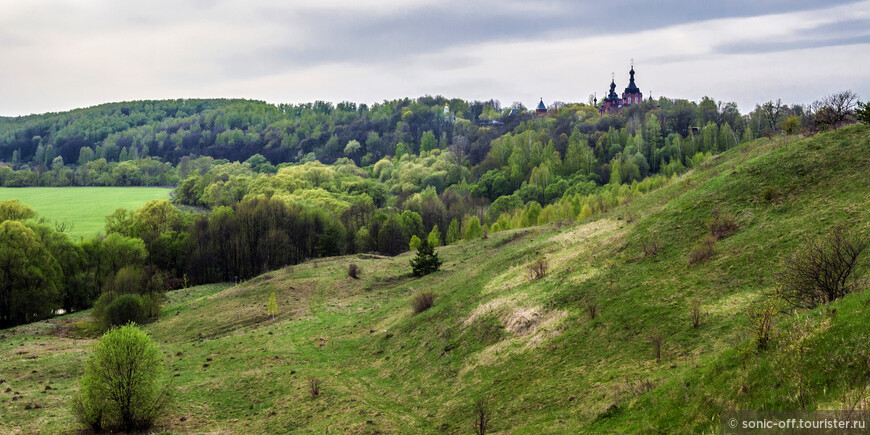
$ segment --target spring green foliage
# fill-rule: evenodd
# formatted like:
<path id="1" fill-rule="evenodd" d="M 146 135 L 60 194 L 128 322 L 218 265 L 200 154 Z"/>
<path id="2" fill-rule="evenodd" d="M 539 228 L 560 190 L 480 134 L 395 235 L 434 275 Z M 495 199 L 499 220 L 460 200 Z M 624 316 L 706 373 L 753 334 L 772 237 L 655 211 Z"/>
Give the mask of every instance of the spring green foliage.
<path id="1" fill-rule="evenodd" d="M 275 292 L 272 292 L 269 297 L 267 308 L 267 314 L 273 319 L 278 313 L 278 309 L 276 296 Z"/>
<path id="2" fill-rule="evenodd" d="M 55 259 L 33 230 L 21 222 L 13 220 L 7 220 L 0 223 L 0 276 L 0 327 L 7 327 L 21 323 L 31 322 L 50 316 L 61 304 L 61 270 Z"/>
<path id="3" fill-rule="evenodd" d="M 421 243 L 421 239 L 416 235 L 412 235 L 410 241 L 409 246 L 411 250 L 417 250 Z"/>
<path id="4" fill-rule="evenodd" d="M 783 131 L 787 134 L 794 134 L 798 132 L 800 128 L 800 119 L 797 115 L 793 115 L 787 118 L 783 124 Z"/>
<path id="5" fill-rule="evenodd" d="M 479 218 L 476 216 L 471 216 L 465 225 L 465 229 L 463 237 L 463 240 L 468 241 L 481 237 L 483 233 Z"/>
<path id="6" fill-rule="evenodd" d="M 460 233 L 460 229 L 458 221 L 455 217 L 450 223 L 447 234 L 446 239 L 447 245 L 452 244 L 456 242 L 461 239 Z"/>
<path id="7" fill-rule="evenodd" d="M 23 221 L 30 219 L 36 216 L 36 213 L 33 209 L 22 203 L 16 198 L 0 202 L 0 222 L 8 220 Z"/>
<path id="8" fill-rule="evenodd" d="M 441 246 L 441 233 L 438 228 L 438 225 L 436 224 L 429 233 L 427 237 L 427 241 L 430 246 L 435 247 Z"/>
<path id="9" fill-rule="evenodd" d="M 428 241 L 424 240 L 420 242 L 420 243 L 415 257 L 409 262 L 412 268 L 412 275 L 420 277 L 438 271 L 443 262 L 439 259 L 438 255 L 433 246 L 429 245 Z"/>
<path id="10" fill-rule="evenodd" d="M 111 329 L 103 335 L 86 362 L 84 374 L 80 381 L 80 391 L 73 401 L 73 411 L 79 421 L 97 433 L 102 429 L 113 429 L 126 431 L 148 429 L 160 416 L 168 400 L 168 393 L 161 385 L 163 370 L 164 356 L 146 333 L 131 324 Z"/>

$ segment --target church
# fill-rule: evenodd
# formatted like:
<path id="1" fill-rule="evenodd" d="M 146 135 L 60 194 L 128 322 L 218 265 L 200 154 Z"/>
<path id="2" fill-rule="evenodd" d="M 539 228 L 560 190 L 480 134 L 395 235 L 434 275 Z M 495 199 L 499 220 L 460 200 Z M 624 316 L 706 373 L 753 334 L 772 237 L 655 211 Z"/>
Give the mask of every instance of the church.
<path id="1" fill-rule="evenodd" d="M 602 104 L 598 112 L 602 114 L 615 112 L 626 106 L 633 104 L 637 104 L 643 101 L 643 94 L 637 86 L 634 77 L 635 73 L 633 63 L 629 72 L 630 76 L 629 85 L 624 90 L 620 99 L 615 90 L 615 78 L 612 77 L 612 81 L 610 85 L 610 91 L 606 98 L 602 100 Z M 597 98 L 595 102 L 597 105 Z"/>

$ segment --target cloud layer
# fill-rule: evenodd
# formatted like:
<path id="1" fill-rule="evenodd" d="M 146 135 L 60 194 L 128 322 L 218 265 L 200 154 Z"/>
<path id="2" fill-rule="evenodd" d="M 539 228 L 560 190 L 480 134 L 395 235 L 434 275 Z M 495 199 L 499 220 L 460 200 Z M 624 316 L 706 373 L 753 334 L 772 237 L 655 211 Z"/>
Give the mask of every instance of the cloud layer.
<path id="1" fill-rule="evenodd" d="M 603 95 L 615 70 L 618 88 L 626 85 L 629 60 L 635 58 L 638 84 L 646 94 L 695 99 L 705 95 L 739 104 L 744 111 L 763 101 L 779 98 L 792 103 L 807 103 L 827 93 L 850 88 L 866 99 L 870 96 L 870 50 L 870 1 L 732 1 L 722 5 L 685 0 L 650 2 L 619 0 L 600 2 L 488 0 L 478 2 L 413 0 L 403 2 L 330 0 L 309 4 L 279 1 L 159 1 L 134 4 L 104 0 L 57 1 L 9 0 L 0 5 L 0 116 L 63 110 L 111 101 L 153 98 L 206 97 L 245 97 L 277 102 L 299 102 L 316 100 L 372 102 L 392 98 L 436 94 L 471 99 L 497 99 L 534 105 L 539 96 L 548 101 L 584 101 L 594 92 Z"/>

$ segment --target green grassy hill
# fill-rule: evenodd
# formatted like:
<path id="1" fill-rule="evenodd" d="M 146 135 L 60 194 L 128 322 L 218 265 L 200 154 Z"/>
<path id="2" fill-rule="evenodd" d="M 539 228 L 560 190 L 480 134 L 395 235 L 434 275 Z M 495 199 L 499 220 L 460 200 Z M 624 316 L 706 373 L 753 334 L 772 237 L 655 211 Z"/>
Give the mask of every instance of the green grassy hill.
<path id="1" fill-rule="evenodd" d="M 169 199 L 172 189 L 156 187 L 34 187 L 32 188 L 0 188 L 0 201 L 17 199 L 38 212 L 40 218 L 44 218 L 51 222 L 66 224 L 68 228 L 67 233 L 74 237 L 90 238 L 105 233 L 105 217 L 119 208 L 130 209 L 137 209 L 148 201 L 156 199 Z"/>
<path id="2" fill-rule="evenodd" d="M 145 327 L 165 353 L 177 400 L 157 430 L 219 433 L 330 432 L 471 433 L 473 401 L 485 396 L 493 408 L 493 431 L 505 433 L 626 432 L 719 432 L 719 412 L 728 409 L 799 409 L 793 375 L 778 370 L 785 353 L 781 335 L 797 324 L 808 325 L 809 349 L 802 367 L 812 409 L 840 409 L 855 402 L 866 409 L 870 404 L 861 394 L 870 379 L 870 294 L 863 290 L 813 311 L 778 317 L 770 349 L 760 352 L 742 350 L 749 340 L 747 310 L 774 288 L 773 271 L 805 238 L 822 236 L 838 223 L 870 233 L 870 127 L 854 126 L 808 138 L 759 139 L 710 159 L 667 186 L 587 222 L 495 233 L 484 239 L 437 249 L 444 262 L 441 271 L 416 280 L 409 273 L 409 253 L 391 259 L 364 255 L 323 259 L 271 272 L 241 284 L 200 286 L 170 293 L 160 320 Z M 68 405 L 93 340 L 78 338 L 85 312 L 0 332 L 0 432 L 74 432 Z M 736 223 L 736 229 L 713 242 L 709 260 L 690 264 L 690 250 L 711 231 L 715 217 Z M 414 316 L 408 301 L 422 290 L 436 293 L 435 307 Z M 549 264 L 547 276 L 533 283 L 527 277 L 527 266 L 543 256 Z M 280 313 L 274 320 L 265 315 L 269 293 L 276 291 Z M 864 253 L 856 273 L 866 290 L 870 253 Z M 691 301 L 697 300 L 702 314 L 700 327 L 691 327 Z M 310 378 L 321 380 L 321 396 L 312 399 L 307 391 Z M 361 280 L 350 279 L 345 272 L 350 262 L 361 265 Z M 652 336 L 663 337 L 660 362 L 653 353 Z M 590 304 L 598 309 L 593 320 L 589 314 Z"/>

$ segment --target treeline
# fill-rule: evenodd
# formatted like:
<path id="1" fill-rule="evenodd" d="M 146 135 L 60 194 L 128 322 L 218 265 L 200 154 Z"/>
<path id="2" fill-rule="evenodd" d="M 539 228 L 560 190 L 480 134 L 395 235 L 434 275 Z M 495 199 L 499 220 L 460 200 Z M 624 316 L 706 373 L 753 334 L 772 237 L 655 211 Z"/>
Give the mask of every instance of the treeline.
<path id="1" fill-rule="evenodd" d="M 747 115 L 741 115 L 733 103 L 718 102 L 706 97 L 698 103 L 664 98 L 633 105 L 617 113 L 600 115 L 594 106 L 583 104 L 557 104 L 546 117 L 538 117 L 519 103 L 503 108 L 498 101 L 467 101 L 436 96 L 386 101 L 371 106 L 346 102 L 336 104 L 320 101 L 300 105 L 273 104 L 244 100 L 170 100 L 115 103 L 67 112 L 0 119 L 0 162 L 0 186 L 82 186 L 174 185 L 188 176 L 190 163 L 203 155 L 218 163 L 249 162 L 256 173 L 274 173 L 282 165 L 316 160 L 327 164 L 346 158 L 365 169 L 386 158 L 396 160 L 405 155 L 424 155 L 435 150 L 450 151 L 457 166 L 468 171 L 467 182 L 478 180 L 491 170 L 510 166 L 511 193 L 521 187 L 522 177 L 537 167 L 536 182 L 559 176 L 567 183 L 575 172 L 596 176 L 599 184 L 607 183 L 614 158 L 618 156 L 625 176 L 639 179 L 691 158 L 696 151 L 723 150 L 748 139 L 783 131 L 818 130 L 854 118 L 854 94 L 849 102 L 823 100 L 810 106 L 789 106 L 777 101 L 760 105 Z M 492 199 L 508 192 L 503 184 L 474 194 Z M 523 155 L 514 153 L 508 135 L 525 141 Z M 539 202 L 547 199 L 546 186 L 538 182 Z M 555 197 L 561 187 L 553 187 L 549 197 Z M 500 182 L 493 174 L 485 183 Z M 553 160 L 553 152 L 559 152 L 559 162 Z"/>
<path id="2" fill-rule="evenodd" d="M 370 106 L 345 102 L 334 105 L 323 101 L 297 105 L 277 105 L 245 100 L 174 100 L 115 103 L 67 112 L 0 119 L 0 160 L 7 163 L 0 171 L 0 183 L 9 186 L 120 185 L 170 185 L 186 177 L 186 163 L 202 155 L 224 162 L 263 159 L 251 165 L 257 172 L 274 172 L 279 164 L 318 160 L 328 164 L 344 157 L 365 168 L 384 158 L 450 149 L 460 165 L 471 170 L 473 180 L 492 168 L 483 162 L 490 153 L 490 142 L 507 133 L 517 135 L 531 128 L 548 137 L 539 139 L 546 145 L 551 141 L 564 158 L 569 140 L 576 131 L 583 136 L 574 139 L 595 148 L 601 136 L 613 130 L 619 132 L 622 146 L 626 146 L 626 135 L 634 136 L 638 128 L 649 126 L 648 112 L 656 112 L 662 138 L 674 133 L 686 138 L 695 126 L 727 124 L 741 135 L 748 126 L 753 136 L 760 136 L 796 108 L 776 106 L 774 115 L 765 115 L 761 107 L 748 117 L 741 116 L 733 104 L 716 103 L 707 97 L 699 103 L 664 98 L 636 105 L 618 113 L 600 116 L 594 107 L 575 103 L 554 108 L 543 124 L 519 103 L 504 109 L 497 101 L 473 102 L 437 97 L 386 101 Z M 603 165 L 614 153 L 608 148 L 596 156 Z M 647 154 L 648 163 L 654 171 L 659 158 Z"/>

